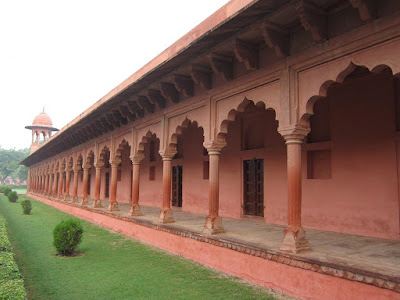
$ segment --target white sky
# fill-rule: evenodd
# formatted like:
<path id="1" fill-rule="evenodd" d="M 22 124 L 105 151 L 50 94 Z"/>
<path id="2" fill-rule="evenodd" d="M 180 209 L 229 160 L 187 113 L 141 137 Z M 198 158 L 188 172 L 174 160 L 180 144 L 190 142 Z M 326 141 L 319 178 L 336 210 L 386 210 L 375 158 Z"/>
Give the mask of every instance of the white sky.
<path id="1" fill-rule="evenodd" d="M 115 0 L 111 1 L 99 0 L 71 0 L 67 1 L 51 0 L 6 0 L 0 3 L 0 146 L 5 149 L 14 148 L 18 149 L 30 147 L 31 139 L 31 131 L 23 128 L 27 125 L 31 125 L 34 118 L 45 106 L 45 111 L 52 119 L 54 127 L 61 128 L 145 64 L 226 3 L 229 0 L 143 0 Z"/>

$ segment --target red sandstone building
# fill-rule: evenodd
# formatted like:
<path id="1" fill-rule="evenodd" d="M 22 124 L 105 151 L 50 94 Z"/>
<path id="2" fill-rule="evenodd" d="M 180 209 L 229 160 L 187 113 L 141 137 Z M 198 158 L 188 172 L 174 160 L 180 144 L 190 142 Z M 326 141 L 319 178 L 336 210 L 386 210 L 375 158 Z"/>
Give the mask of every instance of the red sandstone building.
<path id="1" fill-rule="evenodd" d="M 360 0 L 259 1 L 233 0 L 203 22 L 97 102 L 44 143 L 23 162 L 29 169 L 28 191 L 32 195 L 66 201 L 73 204 L 58 204 L 76 208 L 78 203 L 93 214 L 92 221 L 119 210 L 122 205 L 129 203 L 130 210 L 125 219 L 140 220 L 142 207 L 159 207 L 158 225 L 152 231 L 171 228 L 162 224 L 174 222 L 174 211 L 206 215 L 203 232 L 193 233 L 200 238 L 196 243 L 213 241 L 229 231 L 223 221 L 229 219 L 286 226 L 281 236 L 281 245 L 275 249 L 241 251 L 244 260 L 255 267 L 242 276 L 301 298 L 321 298 L 361 295 L 362 291 L 373 297 L 396 298 L 400 289 L 400 270 L 396 269 L 389 275 L 372 275 L 371 270 L 348 270 L 345 265 L 325 265 L 313 256 L 314 246 L 307 238 L 307 229 L 316 230 L 323 236 L 331 236 L 332 232 L 387 239 L 399 254 L 400 206 L 399 188 L 400 154 L 400 85 L 398 77 L 400 70 L 400 2 L 395 0 L 374 1 Z M 320 282 L 320 287 L 296 280 L 255 278 L 261 271 L 259 266 L 277 274 L 281 272 Z M 235 261 L 205 263 L 241 276 L 233 270 Z M 313 260 L 306 265 L 296 264 L 296 259 L 304 262 L 305 256 L 299 256 L 304 249 Z M 335 294 L 335 287 L 345 285 L 346 292 Z M 243 246 L 224 248 L 229 255 Z M 174 246 L 159 244 L 166 249 Z"/>

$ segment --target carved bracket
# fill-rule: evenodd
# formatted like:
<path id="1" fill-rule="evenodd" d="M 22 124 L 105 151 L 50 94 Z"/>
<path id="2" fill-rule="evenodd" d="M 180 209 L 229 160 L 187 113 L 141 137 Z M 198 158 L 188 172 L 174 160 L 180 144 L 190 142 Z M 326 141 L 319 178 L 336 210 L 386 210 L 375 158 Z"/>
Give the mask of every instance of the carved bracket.
<path id="1" fill-rule="evenodd" d="M 204 66 L 198 65 L 192 65 L 190 73 L 192 78 L 195 83 L 200 85 L 205 89 L 211 89 L 212 87 L 212 78 L 211 76 L 212 70 Z"/>
<path id="2" fill-rule="evenodd" d="M 173 77 L 174 82 L 175 86 L 176 89 L 181 92 L 187 97 L 192 97 L 194 94 L 194 86 L 193 81 L 190 76 L 180 75 L 175 74 Z"/>
<path id="3" fill-rule="evenodd" d="M 150 103 L 149 98 L 145 96 L 138 96 L 138 101 L 141 107 L 147 110 L 148 113 L 153 113 L 154 111 L 154 104 Z"/>
<path id="4" fill-rule="evenodd" d="M 209 56 L 209 60 L 212 68 L 214 72 L 222 75 L 224 80 L 229 81 L 233 79 L 233 65 L 232 58 L 227 56 L 220 55 L 215 53 L 214 53 Z"/>
<path id="5" fill-rule="evenodd" d="M 126 125 L 128 122 L 127 118 L 122 115 L 119 110 L 113 110 L 112 113 L 115 119 L 117 120 L 124 125 Z"/>
<path id="6" fill-rule="evenodd" d="M 157 104 L 157 105 L 160 109 L 164 109 L 166 106 L 165 99 L 162 95 L 160 91 L 154 90 L 148 90 L 147 93 L 149 101 L 153 104 Z"/>
<path id="7" fill-rule="evenodd" d="M 134 112 L 138 118 L 143 118 L 144 116 L 144 110 L 135 102 L 137 101 L 128 100 L 128 105 L 132 112 Z"/>
<path id="8" fill-rule="evenodd" d="M 131 121 L 132 121 L 132 122 L 136 120 L 136 117 L 134 113 L 132 113 L 132 111 L 126 106 L 123 105 L 119 107 L 119 110 L 122 115 L 127 118 Z"/>
<path id="9" fill-rule="evenodd" d="M 247 70 L 256 70 L 258 67 L 259 58 L 257 46 L 254 45 L 250 43 L 237 39 L 236 39 L 234 43 L 234 47 L 233 47 L 235 55 L 238 61 L 244 63 L 246 67 Z"/>
<path id="10" fill-rule="evenodd" d="M 271 48 L 275 50 L 276 55 L 280 58 L 288 56 L 289 52 L 289 37 L 288 32 L 269 22 L 265 22 L 262 26 L 262 30 L 265 42 Z"/>
<path id="11" fill-rule="evenodd" d="M 354 9 L 355 8 L 358 9 L 361 20 L 365 22 L 370 22 L 376 19 L 376 1 L 374 0 L 349 0 Z"/>
<path id="12" fill-rule="evenodd" d="M 179 93 L 178 91 L 173 84 L 163 82 L 160 83 L 160 88 L 162 96 L 166 99 L 171 103 L 178 103 L 179 101 Z"/>
<path id="13" fill-rule="evenodd" d="M 296 8 L 298 12 L 301 23 L 305 30 L 310 31 L 315 42 L 320 42 L 327 38 L 327 19 L 324 11 L 316 6 L 311 4 L 304 1 L 297 2 Z"/>

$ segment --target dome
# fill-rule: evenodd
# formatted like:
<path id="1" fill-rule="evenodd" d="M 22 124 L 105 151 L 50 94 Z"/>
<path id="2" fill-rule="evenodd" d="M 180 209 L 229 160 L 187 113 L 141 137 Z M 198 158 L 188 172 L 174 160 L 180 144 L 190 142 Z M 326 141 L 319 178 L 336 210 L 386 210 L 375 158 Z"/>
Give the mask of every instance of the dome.
<path id="1" fill-rule="evenodd" d="M 32 126 L 39 126 L 52 127 L 52 122 L 49 116 L 43 111 L 44 112 L 42 112 L 34 118 L 34 120 L 32 124 Z"/>

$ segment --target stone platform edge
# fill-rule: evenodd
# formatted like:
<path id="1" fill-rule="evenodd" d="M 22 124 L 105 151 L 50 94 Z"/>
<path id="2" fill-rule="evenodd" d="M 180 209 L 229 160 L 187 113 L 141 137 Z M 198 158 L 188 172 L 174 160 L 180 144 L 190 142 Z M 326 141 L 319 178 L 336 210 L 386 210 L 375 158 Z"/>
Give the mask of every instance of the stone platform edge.
<path id="1" fill-rule="evenodd" d="M 216 236 L 209 236 L 183 229 L 174 228 L 166 224 L 156 224 L 147 220 L 142 220 L 132 217 L 119 216 L 111 212 L 101 210 L 69 202 L 28 193 L 27 196 L 54 207 L 68 213 L 91 222 L 89 219 L 64 210 L 56 206 L 60 205 L 76 208 L 93 213 L 106 216 L 115 219 L 131 223 L 151 229 L 194 240 L 198 242 L 210 244 L 214 246 L 228 249 L 233 251 L 267 260 L 299 269 L 358 283 L 364 284 L 388 290 L 395 293 L 390 296 L 396 295 L 396 299 L 400 299 L 400 278 L 338 264 L 320 261 L 315 259 L 298 256 L 294 254 L 288 254 L 277 251 L 243 244 L 238 242 L 220 238 Z M 117 231 L 121 231 L 110 226 L 102 225 Z M 258 284 L 260 283 L 250 278 L 246 278 Z M 225 270 L 221 270 L 225 272 L 233 273 Z M 134 238 L 141 239 L 130 235 Z M 179 254 L 185 256 L 184 254 L 178 253 Z M 274 289 L 274 287 L 268 286 L 269 287 Z M 129 234 L 122 232 L 123 234 Z"/>

